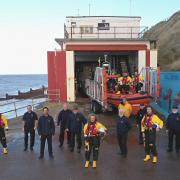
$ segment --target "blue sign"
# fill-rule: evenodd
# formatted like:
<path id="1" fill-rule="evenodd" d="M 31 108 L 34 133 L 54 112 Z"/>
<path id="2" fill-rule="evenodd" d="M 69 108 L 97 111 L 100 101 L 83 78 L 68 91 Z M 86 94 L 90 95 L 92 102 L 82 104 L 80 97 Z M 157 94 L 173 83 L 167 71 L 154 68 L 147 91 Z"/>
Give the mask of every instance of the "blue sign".
<path id="1" fill-rule="evenodd" d="M 180 111 L 180 73 L 179 71 L 177 72 L 161 72 L 160 77 L 160 82 L 161 86 L 160 97 L 157 103 L 158 103 L 158 105 L 169 113 L 171 112 L 172 108 L 174 105 L 179 107 L 179 113 Z"/>

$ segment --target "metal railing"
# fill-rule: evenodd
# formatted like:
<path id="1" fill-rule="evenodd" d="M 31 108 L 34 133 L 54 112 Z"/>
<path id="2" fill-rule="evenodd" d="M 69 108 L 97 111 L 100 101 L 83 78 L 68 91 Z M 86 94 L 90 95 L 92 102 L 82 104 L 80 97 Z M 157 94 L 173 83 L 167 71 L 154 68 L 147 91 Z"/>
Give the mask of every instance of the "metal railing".
<path id="1" fill-rule="evenodd" d="M 109 27 L 106 29 L 101 29 L 98 27 L 87 26 L 79 27 L 73 27 L 75 26 L 68 27 L 64 26 L 64 38 L 67 39 L 102 39 L 104 38 L 109 39 L 113 38 L 111 39 L 138 39 L 142 38 L 144 34 L 148 29 L 149 28 L 145 26 L 123 27 Z"/>
<path id="2" fill-rule="evenodd" d="M 140 74 L 142 75 L 143 79 L 143 86 L 142 90 L 147 92 L 156 100 L 158 95 L 157 94 L 157 80 L 158 82 L 157 70 L 156 68 L 148 67 L 144 68 L 142 68 Z"/>
<path id="3" fill-rule="evenodd" d="M 14 117 L 16 117 L 16 118 L 22 115 L 22 112 L 18 113 L 19 111 L 26 110 L 27 106 L 30 105 L 34 108 L 32 109 L 40 109 L 42 108 L 44 103 L 49 102 L 60 102 L 60 90 L 58 89 L 56 90 L 47 90 L 44 92 L 44 96 L 35 96 L 27 99 L 19 100 L 10 100 L 5 103 L 1 104 L 0 105 L 0 109 L 9 109 L 7 110 L 1 111 L 2 114 L 10 114 L 14 113 Z M 12 114 L 11 116 L 13 117 Z M 51 99 L 52 98 L 54 99 Z"/>

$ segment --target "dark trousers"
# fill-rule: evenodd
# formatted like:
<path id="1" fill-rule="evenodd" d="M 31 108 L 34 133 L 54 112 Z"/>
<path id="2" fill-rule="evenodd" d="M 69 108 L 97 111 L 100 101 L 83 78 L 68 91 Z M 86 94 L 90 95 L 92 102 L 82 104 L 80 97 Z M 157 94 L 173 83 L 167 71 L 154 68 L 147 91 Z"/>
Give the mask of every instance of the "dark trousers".
<path id="1" fill-rule="evenodd" d="M 4 128 L 0 128 L 0 141 L 3 147 L 3 148 L 7 148 L 6 138 Z"/>
<path id="2" fill-rule="evenodd" d="M 52 149 L 52 135 L 41 135 L 41 139 L 40 152 L 41 155 L 44 156 L 44 152 L 46 140 L 47 138 L 48 147 L 48 151 L 50 156 L 51 155 L 53 154 Z"/>
<path id="3" fill-rule="evenodd" d="M 120 85 L 119 88 L 121 92 L 129 93 L 130 89 L 130 85 L 127 85 L 123 84 L 125 85 Z"/>
<path id="4" fill-rule="evenodd" d="M 139 135 L 139 143 L 142 144 L 143 144 L 143 138 L 141 130 L 141 125 L 139 123 L 138 127 Z"/>
<path id="5" fill-rule="evenodd" d="M 180 132 L 176 132 L 175 134 L 176 138 L 176 151 L 179 151 L 180 147 Z"/>
<path id="6" fill-rule="evenodd" d="M 64 141 L 65 128 L 60 128 L 60 132 L 59 139 L 60 145 L 63 145 Z M 70 144 L 70 137 L 71 139 L 70 133 L 71 132 L 67 131 L 67 144 Z"/>
<path id="7" fill-rule="evenodd" d="M 77 132 L 70 132 L 70 147 L 73 151 L 74 150 L 75 144 L 75 140 L 76 138 L 77 145 L 77 149 L 81 149 L 82 143 L 82 137 L 81 132 L 75 133 Z"/>
<path id="8" fill-rule="evenodd" d="M 128 134 L 126 133 L 122 134 L 118 134 L 117 137 L 118 135 L 118 142 L 120 149 L 120 150 L 123 155 L 127 155 L 127 140 Z"/>
<path id="9" fill-rule="evenodd" d="M 99 150 L 100 144 L 100 138 L 96 136 L 97 137 L 92 137 L 86 138 L 85 143 L 85 157 L 86 161 L 89 161 L 90 159 L 91 153 L 93 150 L 93 161 L 97 161 L 98 159 Z"/>
<path id="10" fill-rule="evenodd" d="M 28 146 L 28 136 L 30 133 L 30 147 L 33 147 L 34 146 L 35 138 L 35 132 L 34 127 L 30 127 L 32 128 L 25 128 L 24 133 L 24 145 L 26 149 Z"/>
<path id="11" fill-rule="evenodd" d="M 143 86 L 143 84 L 139 82 L 139 84 L 138 82 L 135 86 L 135 89 L 136 93 L 141 90 L 141 89 Z"/>
<path id="12" fill-rule="evenodd" d="M 180 132 L 175 132 L 174 130 L 170 129 L 168 132 L 168 148 L 169 150 L 173 150 L 173 145 L 174 135 L 175 137 L 175 147 L 178 152 L 180 148 Z"/>
<path id="13" fill-rule="evenodd" d="M 152 153 L 153 156 L 157 156 L 156 140 L 156 130 L 154 129 L 152 130 L 145 130 L 145 151 L 146 155 L 150 155 Z"/>

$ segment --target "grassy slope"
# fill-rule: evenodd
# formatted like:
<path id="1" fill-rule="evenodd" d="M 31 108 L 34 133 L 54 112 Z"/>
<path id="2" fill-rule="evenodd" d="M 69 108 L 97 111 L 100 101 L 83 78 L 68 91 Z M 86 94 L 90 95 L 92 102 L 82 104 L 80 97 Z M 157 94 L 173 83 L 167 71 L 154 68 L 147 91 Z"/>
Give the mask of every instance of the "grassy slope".
<path id="1" fill-rule="evenodd" d="M 158 62 L 160 65 L 162 70 L 180 70 L 180 10 L 173 15 L 166 21 L 163 21 L 159 23 L 154 26 L 147 32 L 146 32 L 144 36 L 149 39 L 157 39 L 158 41 Z"/>

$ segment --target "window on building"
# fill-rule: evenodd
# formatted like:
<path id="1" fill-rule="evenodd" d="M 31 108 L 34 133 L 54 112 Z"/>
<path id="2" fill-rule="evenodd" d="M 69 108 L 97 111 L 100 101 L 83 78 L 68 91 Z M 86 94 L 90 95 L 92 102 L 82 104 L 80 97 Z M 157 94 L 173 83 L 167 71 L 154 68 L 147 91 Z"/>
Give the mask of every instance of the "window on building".
<path id="1" fill-rule="evenodd" d="M 93 34 L 93 26 L 81 26 L 80 29 L 80 33 L 83 34 Z"/>
<path id="2" fill-rule="evenodd" d="M 102 23 L 98 23 L 98 30 L 110 30 L 110 24 L 109 23 L 105 23 L 104 20 Z"/>

